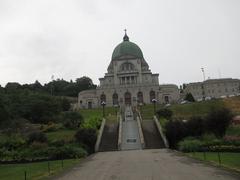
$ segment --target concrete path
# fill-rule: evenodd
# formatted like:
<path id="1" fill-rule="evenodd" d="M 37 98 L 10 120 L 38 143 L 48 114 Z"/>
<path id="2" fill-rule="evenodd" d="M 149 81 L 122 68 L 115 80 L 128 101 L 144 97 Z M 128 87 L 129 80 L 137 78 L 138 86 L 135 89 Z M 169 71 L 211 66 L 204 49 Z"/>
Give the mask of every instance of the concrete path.
<path id="1" fill-rule="evenodd" d="M 122 124 L 122 141 L 121 150 L 132 150 L 141 149 L 141 145 L 139 133 L 137 122 L 134 118 L 132 110 L 130 106 L 127 106 L 125 109 L 125 115 L 124 120 Z"/>
<path id="2" fill-rule="evenodd" d="M 69 172 L 55 179 L 66 180 L 235 180 L 240 179 L 240 175 L 235 173 L 226 171 L 220 168 L 201 163 L 201 162 L 184 156 L 179 153 L 164 149 L 157 149 L 155 150 L 137 150 L 127 151 L 105 152 L 101 152 L 94 155 L 88 158 L 78 166 L 73 169 Z"/>

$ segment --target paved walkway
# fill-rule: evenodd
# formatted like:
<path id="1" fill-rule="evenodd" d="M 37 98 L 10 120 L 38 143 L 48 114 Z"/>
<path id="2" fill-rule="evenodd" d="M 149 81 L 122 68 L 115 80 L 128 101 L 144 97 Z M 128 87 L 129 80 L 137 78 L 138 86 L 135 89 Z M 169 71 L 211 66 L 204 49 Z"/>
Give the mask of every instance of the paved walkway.
<path id="1" fill-rule="evenodd" d="M 232 172 L 231 173 L 220 168 L 219 168 L 204 164 L 199 161 L 183 156 L 178 153 L 164 149 L 159 149 L 155 150 L 136 150 L 126 151 L 108 152 L 104 152 L 98 153 L 88 158 L 78 166 L 73 169 L 69 172 L 56 179 L 64 180 L 235 180 L 240 179 L 240 175 Z"/>
<path id="2" fill-rule="evenodd" d="M 139 133 L 137 122 L 134 118 L 132 110 L 130 106 L 127 106 L 125 109 L 125 119 L 122 124 L 122 141 L 121 150 L 132 150 L 141 149 L 141 145 Z"/>

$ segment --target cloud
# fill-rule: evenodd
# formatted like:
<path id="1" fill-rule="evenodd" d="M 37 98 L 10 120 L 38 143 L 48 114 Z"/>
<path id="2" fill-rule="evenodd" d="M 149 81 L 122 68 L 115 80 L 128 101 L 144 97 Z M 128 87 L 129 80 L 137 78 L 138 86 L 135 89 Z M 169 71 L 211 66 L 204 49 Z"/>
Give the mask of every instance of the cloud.
<path id="1" fill-rule="evenodd" d="M 239 60 L 240 54 L 238 47 L 240 47 L 240 30 L 239 13 L 240 2 L 236 0 L 231 1 L 221 0 L 185 0 L 181 1 L 173 0 L 166 1 L 150 0 L 139 1 L 135 0 L 94 0 L 90 1 L 78 0 L 40 0 L 10 0 L 0 0 L 0 9 L 0 84 L 4 85 L 10 81 L 17 81 L 21 83 L 33 82 L 37 79 L 43 83 L 49 81 L 53 73 L 57 78 L 74 79 L 84 75 L 93 78 L 94 82 L 98 84 L 98 78 L 104 76 L 111 59 L 111 54 L 115 46 L 122 41 L 123 29 L 127 28 L 131 40 L 140 46 L 152 71 L 160 74 L 160 83 L 175 83 L 180 84 L 184 82 L 198 81 L 202 80 L 201 67 L 205 67 L 207 75 L 213 78 L 218 77 L 218 68 L 222 73 L 222 77 L 229 77 L 240 78 L 240 72 L 236 69 L 240 64 Z"/>

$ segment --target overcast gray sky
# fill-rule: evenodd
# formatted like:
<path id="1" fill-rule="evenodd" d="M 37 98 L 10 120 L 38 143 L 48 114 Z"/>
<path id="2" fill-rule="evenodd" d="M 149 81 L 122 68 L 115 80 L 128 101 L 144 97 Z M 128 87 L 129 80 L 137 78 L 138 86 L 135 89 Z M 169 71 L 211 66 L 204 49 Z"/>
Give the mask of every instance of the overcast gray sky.
<path id="1" fill-rule="evenodd" d="M 173 83 L 178 84 L 202 80 L 201 66 L 205 68 L 206 76 L 212 78 L 227 77 L 240 78 L 240 0 L 234 0 L 0 0 L 0 83 L 3 87 L 7 82 L 31 83 L 38 79 L 41 83 L 49 82 L 53 74 L 55 78 L 74 79 L 83 76 L 88 76 L 93 79 L 94 83 L 99 84 L 98 78 L 103 77 L 107 70 L 114 47 L 121 42 L 126 27 L 131 41 L 139 45 L 153 73 L 159 73 L 159 83 Z"/>

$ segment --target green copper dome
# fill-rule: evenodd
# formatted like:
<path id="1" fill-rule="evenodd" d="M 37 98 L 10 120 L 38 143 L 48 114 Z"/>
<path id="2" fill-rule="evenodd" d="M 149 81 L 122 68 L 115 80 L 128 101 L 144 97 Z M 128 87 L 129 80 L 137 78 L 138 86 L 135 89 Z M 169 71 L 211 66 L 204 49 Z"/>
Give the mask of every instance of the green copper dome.
<path id="1" fill-rule="evenodd" d="M 125 35 L 123 39 L 123 42 L 116 46 L 112 54 L 112 60 L 114 60 L 120 58 L 122 56 L 128 55 L 133 56 L 137 58 L 143 58 L 143 54 L 140 48 L 136 44 L 129 41 L 129 38 L 125 32 Z"/>

